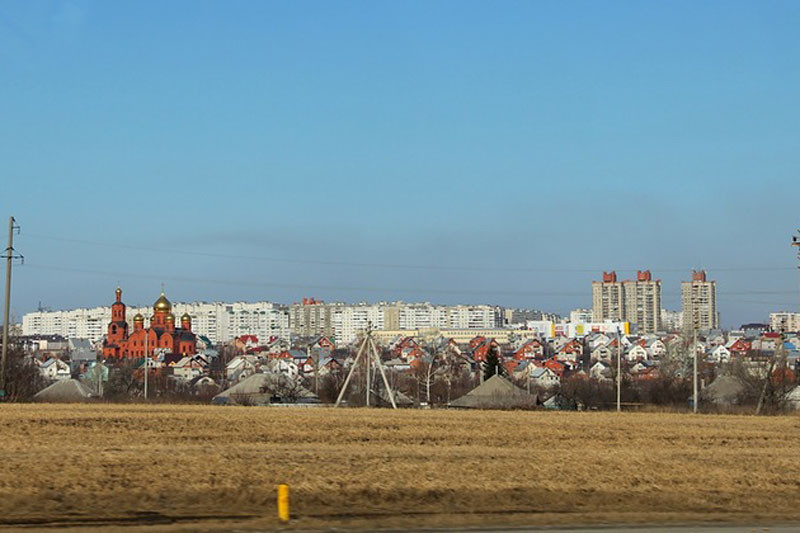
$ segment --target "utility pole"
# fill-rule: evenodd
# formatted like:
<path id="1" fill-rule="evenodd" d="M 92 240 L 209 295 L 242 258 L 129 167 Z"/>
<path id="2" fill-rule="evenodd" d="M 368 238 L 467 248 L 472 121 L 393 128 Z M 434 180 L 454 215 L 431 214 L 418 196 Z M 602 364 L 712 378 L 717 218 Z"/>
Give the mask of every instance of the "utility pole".
<path id="1" fill-rule="evenodd" d="M 691 353 L 693 365 L 693 387 L 692 406 L 694 415 L 698 412 L 698 348 L 697 337 L 700 319 L 699 306 L 699 289 L 692 276 L 691 289 L 691 312 L 692 338 Z M 693 269 L 692 274 L 693 277 L 695 271 Z"/>
<path id="2" fill-rule="evenodd" d="M 434 348 L 436 349 L 432 350 L 431 360 L 428 365 L 426 379 L 426 395 L 428 407 L 429 409 L 431 405 L 430 396 L 431 378 L 433 370 L 433 365 L 437 355 L 438 348 Z"/>
<path id="3" fill-rule="evenodd" d="M 10 332 L 9 327 L 11 282 L 12 264 L 14 259 L 20 259 L 24 261 L 23 255 L 15 255 L 13 245 L 13 237 L 15 231 L 19 232 L 19 226 L 15 224 L 15 220 L 12 215 L 9 219 L 8 244 L 5 253 L 5 257 L 7 261 L 6 270 L 5 298 L 4 305 L 4 317 L 3 334 L 2 357 L 0 364 L 0 400 L 6 397 L 6 366 Z"/>
<path id="4" fill-rule="evenodd" d="M 797 230 L 798 235 L 793 236 L 792 239 L 792 246 L 794 246 L 798 248 L 798 252 L 797 257 L 800 262 L 800 229 Z M 798 265 L 798 271 L 800 274 L 800 265 Z M 799 280 L 800 282 L 800 277 Z"/>
<path id="5" fill-rule="evenodd" d="M 145 329 L 145 337 L 144 370 L 144 399 L 147 400 L 148 394 L 148 375 L 149 347 L 149 330 Z"/>
<path id="6" fill-rule="evenodd" d="M 368 356 L 366 367 L 366 404 L 365 402 L 366 408 L 370 406 L 371 382 L 371 362 Z"/>
<path id="7" fill-rule="evenodd" d="M 698 404 L 698 366 L 697 333 L 697 325 L 696 320 L 693 316 L 693 342 L 692 346 L 693 356 L 693 413 L 697 414 Z M 695 305 L 693 303 L 693 314 Z"/>
<path id="8" fill-rule="evenodd" d="M 617 326 L 617 345 L 618 343 L 617 352 L 617 376 L 616 383 L 617 387 L 616 404 L 617 412 L 621 412 L 621 343 L 621 331 L 620 326 Z"/>
<path id="9" fill-rule="evenodd" d="M 352 364 L 335 403 L 336 408 L 340 405 L 351 379 L 357 368 L 363 354 L 366 358 L 366 367 L 369 377 L 370 368 L 373 364 L 376 368 L 376 381 L 378 372 L 382 379 L 391 404 L 394 409 L 397 408 L 393 392 L 386 375 L 372 335 L 372 325 L 369 323 L 362 342 L 359 348 L 355 359 Z M 369 398 L 370 392 L 368 379 L 367 396 L 367 406 L 369 406 Z"/>
<path id="10" fill-rule="evenodd" d="M 312 356 L 311 348 L 309 344 L 307 347 L 307 354 L 309 358 L 311 358 L 314 363 L 314 372 L 315 394 L 319 398 L 319 384 L 318 380 L 319 376 L 318 371 L 319 373 L 319 364 L 320 360 L 319 357 L 320 355 L 318 350 L 315 355 L 316 356 Z"/>

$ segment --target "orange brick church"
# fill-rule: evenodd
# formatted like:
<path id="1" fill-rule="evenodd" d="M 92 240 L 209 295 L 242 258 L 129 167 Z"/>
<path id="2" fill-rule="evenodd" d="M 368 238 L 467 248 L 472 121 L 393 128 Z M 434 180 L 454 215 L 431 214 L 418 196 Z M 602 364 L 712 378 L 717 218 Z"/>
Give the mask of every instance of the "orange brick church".
<path id="1" fill-rule="evenodd" d="M 144 328 L 144 317 L 138 313 L 133 318 L 133 332 L 129 332 L 129 328 L 126 318 L 126 307 L 121 298 L 122 290 L 118 287 L 116 291 L 116 300 L 111 307 L 111 317 L 106 338 L 103 343 L 103 358 L 108 359 L 128 359 L 145 357 L 145 349 L 150 357 L 157 351 L 170 354 L 191 355 L 196 354 L 196 336 L 191 330 L 191 318 L 186 312 L 181 318 L 181 327 L 176 327 L 171 304 L 163 292 L 154 305 L 149 327 Z"/>

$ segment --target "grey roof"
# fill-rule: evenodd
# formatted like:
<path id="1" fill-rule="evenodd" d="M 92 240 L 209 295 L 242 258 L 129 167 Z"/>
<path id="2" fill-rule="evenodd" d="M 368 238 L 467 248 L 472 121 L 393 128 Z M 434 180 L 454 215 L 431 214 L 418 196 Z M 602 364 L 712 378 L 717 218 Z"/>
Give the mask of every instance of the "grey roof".
<path id="1" fill-rule="evenodd" d="M 396 405 L 402 407 L 406 407 L 410 406 L 414 404 L 414 400 L 409 397 L 401 392 L 397 390 L 393 390 L 393 395 Z M 387 392 L 385 389 L 381 389 L 378 393 L 378 397 L 387 405 L 391 403 Z"/>
<path id="2" fill-rule="evenodd" d="M 312 401 L 317 398 L 312 392 L 301 386 L 293 387 L 291 380 L 287 375 L 271 373 L 255 373 L 217 395 L 212 399 L 216 403 L 230 404 L 243 403 L 265 405 L 269 403 L 273 393 L 280 394 L 281 389 L 296 389 L 298 401 Z"/>
<path id="3" fill-rule="evenodd" d="M 714 404 L 721 405 L 731 405 L 737 403 L 738 397 L 746 389 L 741 380 L 733 376 L 727 375 L 717 377 L 703 392 L 703 397 Z"/>
<path id="4" fill-rule="evenodd" d="M 538 378 L 542 376 L 547 373 L 549 369 L 546 367 L 536 367 L 531 373 L 531 377 L 534 379 Z"/>
<path id="5" fill-rule="evenodd" d="M 494 375 L 476 388 L 449 404 L 451 407 L 492 409 L 521 407 L 534 405 L 536 401 L 536 395 L 530 395 L 524 390 L 498 375 Z"/>
<path id="6" fill-rule="evenodd" d="M 329 363 L 333 362 L 338 364 L 340 362 L 339 361 L 332 357 L 327 357 L 319 361 L 319 366 L 322 367 L 327 366 Z"/>
<path id="7" fill-rule="evenodd" d="M 88 339 L 80 338 L 70 338 L 68 341 L 70 349 L 73 350 L 85 349 L 86 350 L 93 351 L 92 344 Z"/>
<path id="8" fill-rule="evenodd" d="M 90 390 L 77 380 L 73 379 L 69 379 L 56 382 L 39 392 L 34 396 L 34 400 L 40 402 L 53 402 L 68 403 L 83 402 L 89 400 L 91 396 Z"/>
<path id="9" fill-rule="evenodd" d="M 527 369 L 527 367 L 532 363 L 528 360 L 523 360 L 516 366 L 515 371 L 516 372 L 521 372 Z"/>

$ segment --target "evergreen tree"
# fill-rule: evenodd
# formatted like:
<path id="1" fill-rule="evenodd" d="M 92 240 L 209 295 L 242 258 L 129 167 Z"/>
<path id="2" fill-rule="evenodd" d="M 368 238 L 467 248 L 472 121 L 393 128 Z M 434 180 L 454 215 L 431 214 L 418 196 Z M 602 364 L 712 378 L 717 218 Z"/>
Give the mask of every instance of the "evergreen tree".
<path id="1" fill-rule="evenodd" d="M 505 370 L 501 363 L 497 348 L 491 347 L 488 351 L 485 363 L 484 376 L 484 381 L 487 380 L 496 374 L 502 376 L 503 376 Z"/>

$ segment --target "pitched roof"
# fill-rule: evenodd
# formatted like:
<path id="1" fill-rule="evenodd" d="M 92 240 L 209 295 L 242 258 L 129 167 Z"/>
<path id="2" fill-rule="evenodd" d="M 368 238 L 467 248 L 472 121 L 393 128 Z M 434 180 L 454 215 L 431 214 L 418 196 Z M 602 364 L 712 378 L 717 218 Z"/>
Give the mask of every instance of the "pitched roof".
<path id="1" fill-rule="evenodd" d="M 40 402 L 74 403 L 87 401 L 91 396 L 90 390 L 77 380 L 73 379 L 69 379 L 56 382 L 34 395 L 34 400 Z"/>
<path id="2" fill-rule="evenodd" d="M 283 374 L 269 373 L 255 373 L 215 396 L 214 401 L 218 403 L 237 403 L 237 399 L 243 398 L 254 403 L 269 403 L 269 399 L 272 395 L 271 391 L 277 391 L 283 388 L 293 389 L 289 378 Z M 296 390 L 299 401 L 316 399 L 316 396 L 312 392 L 302 386 L 298 386 Z"/>

